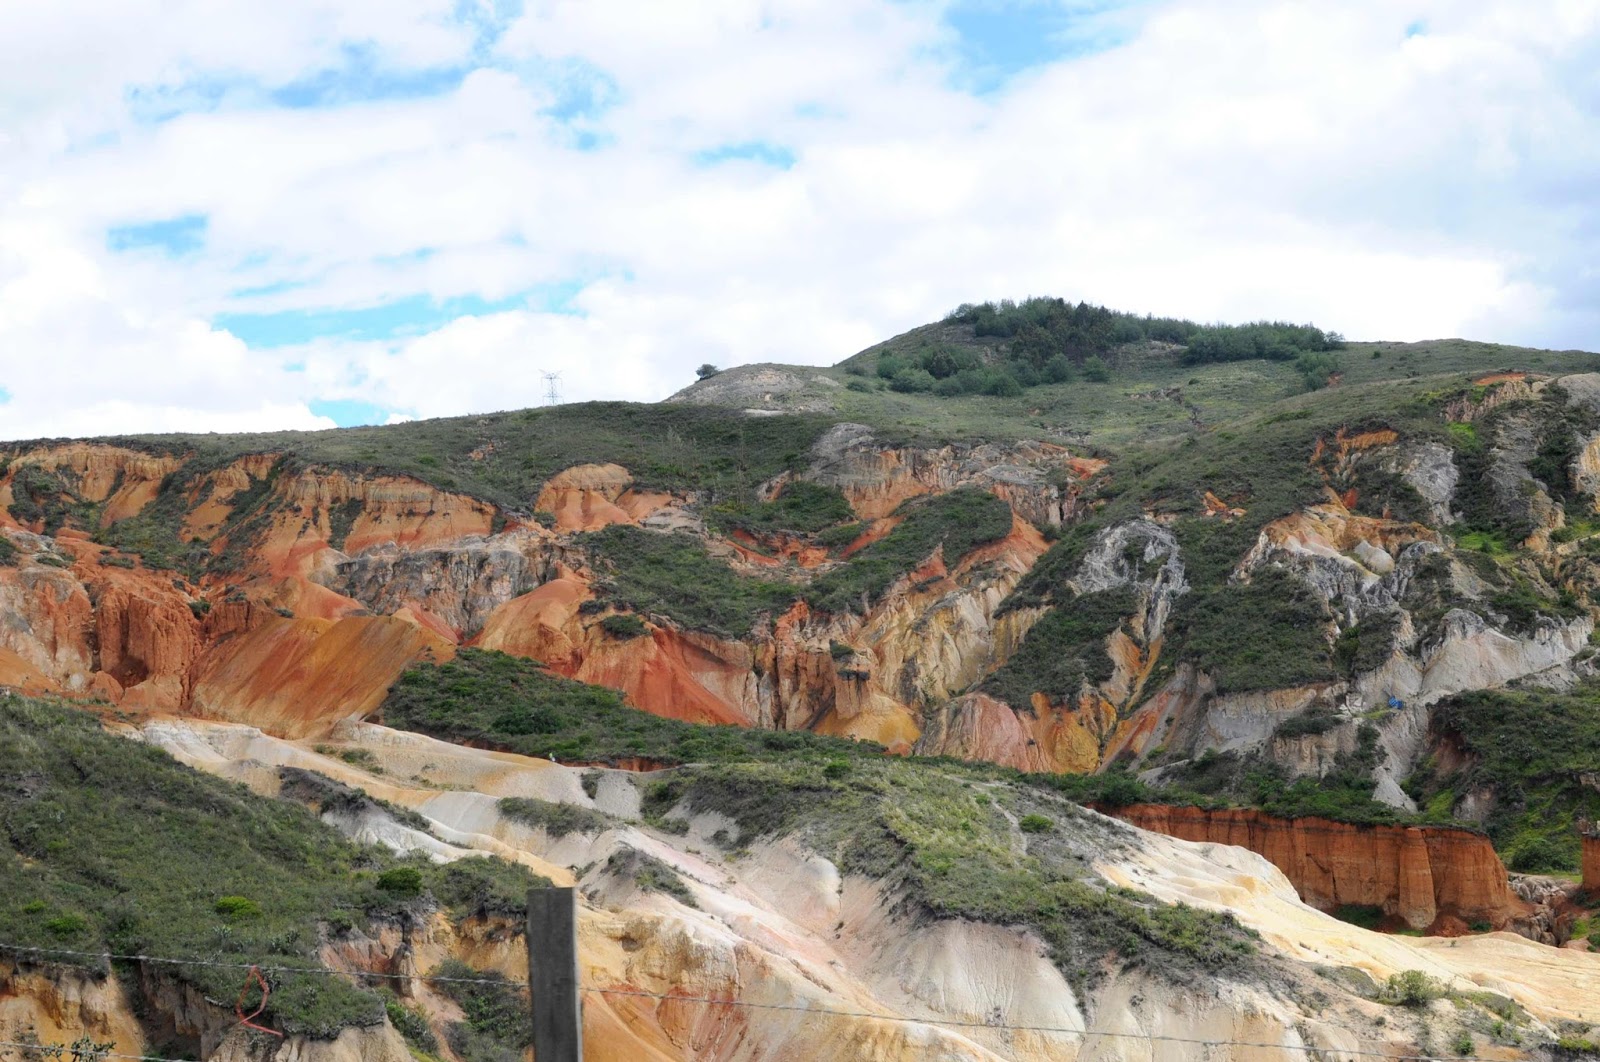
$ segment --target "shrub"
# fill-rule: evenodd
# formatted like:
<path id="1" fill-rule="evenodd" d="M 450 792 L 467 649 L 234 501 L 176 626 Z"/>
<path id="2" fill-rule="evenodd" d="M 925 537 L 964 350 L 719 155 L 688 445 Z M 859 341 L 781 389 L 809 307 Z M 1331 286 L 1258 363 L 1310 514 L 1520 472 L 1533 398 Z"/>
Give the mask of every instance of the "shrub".
<path id="1" fill-rule="evenodd" d="M 607 634 L 620 640 L 631 640 L 645 635 L 649 632 L 646 625 L 639 617 L 629 614 L 613 614 L 603 618 L 599 625 Z"/>
<path id="2" fill-rule="evenodd" d="M 552 839 L 558 839 L 572 833 L 592 834 L 602 832 L 613 825 L 610 817 L 598 811 L 571 804 L 513 797 L 501 799 L 498 803 L 499 811 L 508 818 L 534 828 L 543 828 Z"/>
<path id="3" fill-rule="evenodd" d="M 74 913 L 68 913 L 49 919 L 43 923 L 43 928 L 58 938 L 66 938 L 75 937 L 87 931 L 89 927 L 88 921 L 84 916 Z"/>
<path id="4" fill-rule="evenodd" d="M 0 567 L 13 567 L 17 565 L 18 551 L 9 538 L 0 534 Z"/>
<path id="5" fill-rule="evenodd" d="M 414 1009 L 403 1004 L 391 995 L 385 995 L 385 1010 L 390 1023 L 410 1046 L 424 1053 L 432 1055 L 437 1053 L 439 1046 L 425 1015 L 418 1009 Z"/>
<path id="6" fill-rule="evenodd" d="M 697 380 L 706 380 L 720 373 L 721 369 L 710 363 L 704 363 L 696 369 L 696 374 Z"/>
<path id="7" fill-rule="evenodd" d="M 502 975 L 493 970 L 478 970 L 456 960 L 448 960 L 431 972 L 436 988 L 459 1006 L 465 1019 L 447 1028 L 447 1040 L 453 1052 L 465 1062 L 517 1062 L 531 1044 L 531 1025 L 527 1017 L 527 1004 L 523 994 Z"/>
<path id="8" fill-rule="evenodd" d="M 264 914 L 261 907 L 256 901 L 240 896 L 224 896 L 216 901 L 214 906 L 217 913 L 230 922 L 258 919 Z"/>
<path id="9" fill-rule="evenodd" d="M 635 527 L 619 525 L 578 537 L 578 541 L 589 554 L 600 583 L 612 601 L 638 612 L 665 615 L 685 627 L 740 637 L 748 633 L 760 615 L 787 608 L 799 594 L 791 584 L 740 575 L 721 560 L 710 555 L 701 539 L 685 533 L 657 534 Z"/>
<path id="10" fill-rule="evenodd" d="M 1462 1029 L 1452 1043 L 1452 1048 L 1457 1055 L 1464 1056 L 1471 1056 L 1475 1048 L 1474 1040 L 1470 1032 Z"/>
<path id="11" fill-rule="evenodd" d="M 418 896 L 422 890 L 422 876 L 420 871 L 414 867 L 404 866 L 387 870 L 379 875 L 377 885 L 380 890 L 392 896 L 406 898 Z"/>
<path id="12" fill-rule="evenodd" d="M 1044 833 L 1052 829 L 1054 824 L 1050 818 L 1040 814 L 1030 813 L 1022 817 L 1019 821 L 1019 827 L 1022 832 L 1032 834 Z"/>
<path id="13" fill-rule="evenodd" d="M 1340 370 L 1340 360 L 1331 354 L 1319 352 L 1308 352 L 1295 359 L 1294 368 L 1301 377 L 1307 391 L 1319 390 L 1328 384 L 1330 377 Z"/>
<path id="14" fill-rule="evenodd" d="M 1391 975 L 1380 990 L 1380 1000 L 1389 1004 L 1413 1007 L 1419 1007 L 1433 1000 L 1441 998 L 1445 994 L 1444 987 L 1438 980 L 1419 970 L 1407 970 Z"/>
<path id="15" fill-rule="evenodd" d="M 1109 367 L 1099 356 L 1087 358 L 1083 365 L 1083 375 L 1087 381 L 1099 383 L 1109 382 L 1111 378 L 1111 372 Z"/>
<path id="16" fill-rule="evenodd" d="M 189 601 L 188 605 L 193 615 L 197 620 L 202 619 L 210 612 L 212 607 L 209 601 L 202 599 L 197 599 Z"/>

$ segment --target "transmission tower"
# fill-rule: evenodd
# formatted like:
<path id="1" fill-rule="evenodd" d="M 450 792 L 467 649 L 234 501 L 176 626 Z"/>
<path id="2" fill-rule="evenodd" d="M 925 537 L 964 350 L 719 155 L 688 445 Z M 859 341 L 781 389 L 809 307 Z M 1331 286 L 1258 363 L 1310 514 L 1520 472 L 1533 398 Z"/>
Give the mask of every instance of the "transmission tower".
<path id="1" fill-rule="evenodd" d="M 543 372 L 542 376 L 545 384 L 544 400 L 546 405 L 556 405 L 561 403 L 561 397 L 559 387 L 560 373 Z"/>

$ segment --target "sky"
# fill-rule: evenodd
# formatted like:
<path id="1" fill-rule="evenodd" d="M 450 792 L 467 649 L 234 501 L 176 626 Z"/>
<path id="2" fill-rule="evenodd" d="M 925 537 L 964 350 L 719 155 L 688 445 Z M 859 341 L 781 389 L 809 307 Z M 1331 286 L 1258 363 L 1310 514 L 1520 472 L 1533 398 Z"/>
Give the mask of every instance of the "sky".
<path id="1" fill-rule="evenodd" d="M 55 0 L 0 5 L 0 439 L 134 432 L 305 429 L 491 411 L 540 404 L 546 372 L 559 373 L 563 399 L 659 400 L 693 380 L 695 366 L 771 361 L 825 365 L 973 300 L 1046 294 L 1201 321 L 1308 320 L 1358 339 L 1455 337 L 1600 350 L 1600 2 L 1569 0 L 636 0 Z"/>

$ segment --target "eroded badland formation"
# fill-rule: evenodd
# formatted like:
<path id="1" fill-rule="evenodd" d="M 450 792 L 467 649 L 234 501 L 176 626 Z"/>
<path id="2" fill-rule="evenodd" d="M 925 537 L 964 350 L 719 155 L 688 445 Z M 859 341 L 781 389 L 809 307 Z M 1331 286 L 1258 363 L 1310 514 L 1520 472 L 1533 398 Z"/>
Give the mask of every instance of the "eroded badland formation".
<path id="1" fill-rule="evenodd" d="M 1397 345 L 1138 325 L 1031 305 L 967 310 L 825 370 L 758 366 L 722 372 L 658 406 L 589 405 L 314 434 L 55 440 L 0 445 L 0 686 L 0 934 L 0 1041 L 62 1043 L 86 1035 L 125 1054 L 207 1058 L 501 1060 L 524 1052 L 521 894 L 540 879 L 578 886 L 588 1056 L 600 1059 L 1355 1059 L 1371 1054 L 1578 1057 L 1600 1036 L 1600 787 L 1600 691 L 1592 642 L 1600 601 L 1600 367 L 1594 356 L 1459 343 Z M 263 1018 L 283 1040 L 241 1029 L 233 1007 L 243 969 L 94 959 L 101 952 L 262 964 L 275 984 Z"/>

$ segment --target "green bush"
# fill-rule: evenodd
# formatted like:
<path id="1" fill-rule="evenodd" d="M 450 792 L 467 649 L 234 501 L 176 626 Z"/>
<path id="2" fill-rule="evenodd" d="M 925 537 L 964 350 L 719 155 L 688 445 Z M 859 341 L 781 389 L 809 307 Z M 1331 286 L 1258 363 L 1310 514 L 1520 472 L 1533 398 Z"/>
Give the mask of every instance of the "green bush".
<path id="1" fill-rule="evenodd" d="M 620 640 L 630 640 L 644 636 L 649 632 L 646 624 L 637 616 L 626 614 L 615 614 L 604 617 L 600 622 L 600 626 L 607 634 Z"/>
<path id="2" fill-rule="evenodd" d="M 813 534 L 854 519 L 854 513 L 841 491 L 837 487 L 824 486 L 797 479 L 786 484 L 772 501 L 755 503 L 732 499 L 720 502 L 708 512 L 708 519 L 718 527 L 770 532 L 786 531 L 801 534 Z"/>
<path id="3" fill-rule="evenodd" d="M 526 995 L 497 971 L 479 970 L 455 960 L 448 960 L 430 972 L 435 987 L 461 1009 L 465 1020 L 449 1025 L 446 1038 L 451 1050 L 464 1062 L 518 1062 L 533 1042 Z"/>
<path id="4" fill-rule="evenodd" d="M 609 829 L 613 824 L 611 818 L 603 813 L 576 805 L 525 798 L 502 798 L 498 803 L 499 811 L 508 818 L 534 828 L 542 828 L 555 840 L 572 833 L 594 834 Z"/>
<path id="5" fill-rule="evenodd" d="M 1033 834 L 1048 832 L 1054 825 L 1052 820 L 1046 816 L 1034 813 L 1030 813 L 1019 820 L 1019 827 L 1022 832 Z"/>
<path id="6" fill-rule="evenodd" d="M 253 900 L 240 896 L 224 896 L 216 901 L 214 908 L 218 914 L 231 922 L 259 919 L 263 913 L 261 906 Z"/>
<path id="7" fill-rule="evenodd" d="M 1309 352 L 1301 355 L 1295 359 L 1294 368 L 1301 377 L 1307 391 L 1319 390 L 1327 385 L 1331 376 L 1340 371 L 1340 360 L 1329 353 Z"/>
<path id="8" fill-rule="evenodd" d="M 380 890 L 393 896 L 403 898 L 415 897 L 421 894 L 423 885 L 421 872 L 413 867 L 397 867 L 385 871 L 379 875 L 377 885 Z"/>
<path id="9" fill-rule="evenodd" d="M 1385 917 L 1382 908 L 1373 905 L 1343 904 L 1334 911 L 1334 918 L 1362 928 L 1375 931 L 1379 929 Z"/>
<path id="10" fill-rule="evenodd" d="M 1438 980 L 1419 970 L 1406 970 L 1390 976 L 1382 987 L 1380 994 L 1381 1001 L 1394 1005 L 1420 1007 L 1433 1000 L 1441 998 L 1445 993 L 1444 987 Z"/>
<path id="11" fill-rule="evenodd" d="M 1326 632 L 1332 622 L 1321 599 L 1300 580 L 1282 569 L 1268 568 L 1257 572 L 1248 584 L 1225 584 L 1212 588 L 1197 586 L 1181 599 L 1172 620 L 1178 656 L 1211 675 L 1222 693 L 1294 687 L 1333 680 L 1335 674 Z"/>
<path id="12" fill-rule="evenodd" d="M 78 937 L 89 929 L 89 922 L 84 916 L 74 913 L 69 913 L 46 920 L 43 924 L 44 929 L 56 937 L 63 939 Z"/>
<path id="13" fill-rule="evenodd" d="M 9 538 L 0 533 L 0 567 L 15 567 L 18 563 L 19 552 Z"/>
<path id="14" fill-rule="evenodd" d="M 406 1006 L 391 995 L 385 995 L 385 1010 L 390 1023 L 411 1047 L 428 1055 L 437 1054 L 439 1046 L 425 1015 L 421 1010 Z"/>

